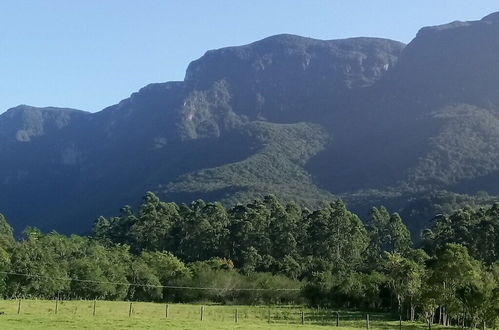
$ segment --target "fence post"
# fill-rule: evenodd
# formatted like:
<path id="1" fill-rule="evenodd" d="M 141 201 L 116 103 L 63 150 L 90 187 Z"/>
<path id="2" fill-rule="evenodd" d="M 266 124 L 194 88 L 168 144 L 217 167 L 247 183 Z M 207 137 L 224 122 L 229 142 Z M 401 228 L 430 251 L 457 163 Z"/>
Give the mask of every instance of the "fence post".
<path id="1" fill-rule="evenodd" d="M 165 309 L 165 318 L 168 318 L 169 306 L 170 305 L 166 304 Z"/>
<path id="2" fill-rule="evenodd" d="M 58 300 L 56 297 L 55 304 L 55 314 L 57 314 L 58 310 Z"/>
<path id="3" fill-rule="evenodd" d="M 93 306 L 93 316 L 97 315 L 96 314 L 96 299 L 94 299 Z"/>
<path id="4" fill-rule="evenodd" d="M 369 314 L 366 314 L 366 329 L 370 329 L 370 323 Z"/>
<path id="5" fill-rule="evenodd" d="M 238 323 L 238 310 L 236 307 L 234 317 L 235 323 Z"/>
<path id="6" fill-rule="evenodd" d="M 269 306 L 268 313 L 268 323 L 271 323 L 271 310 Z"/>
<path id="7" fill-rule="evenodd" d="M 132 302 L 130 302 L 129 309 L 129 317 L 131 317 L 132 311 Z"/>
<path id="8" fill-rule="evenodd" d="M 17 315 L 18 314 L 20 314 L 21 304 L 21 298 L 19 298 L 18 303 Z"/>
<path id="9" fill-rule="evenodd" d="M 339 312 L 336 312 L 336 327 L 339 327 Z"/>
<path id="10" fill-rule="evenodd" d="M 200 315 L 200 320 L 203 321 L 204 319 L 204 306 L 201 306 Z"/>
<path id="11" fill-rule="evenodd" d="M 304 311 L 301 311 L 301 324 L 304 325 L 304 321 L 305 319 L 304 315 Z"/>

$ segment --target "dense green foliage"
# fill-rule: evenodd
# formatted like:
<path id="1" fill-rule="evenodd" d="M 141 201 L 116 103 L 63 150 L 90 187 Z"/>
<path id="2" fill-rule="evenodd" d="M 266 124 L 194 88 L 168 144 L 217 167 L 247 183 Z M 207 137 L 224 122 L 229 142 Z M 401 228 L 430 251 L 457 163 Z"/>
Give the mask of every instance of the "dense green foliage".
<path id="1" fill-rule="evenodd" d="M 451 214 L 436 216 L 433 226 L 423 232 L 420 249 L 413 245 L 409 231 L 398 213 L 390 214 L 385 207 L 373 208 L 365 224 L 339 200 L 323 203 L 322 207 L 312 211 L 293 203 L 283 204 L 272 195 L 245 205 L 238 205 L 228 209 L 219 203 L 209 203 L 199 200 L 187 205 L 163 202 L 155 194 L 148 192 L 138 210 L 125 206 L 118 217 L 100 217 L 96 220 L 91 237 L 66 236 L 55 233 L 45 234 L 33 228 L 26 229 L 22 240 L 15 242 L 10 225 L 0 216 L 0 239 L 1 293 L 6 296 L 103 298 L 112 300 L 173 301 L 183 302 L 207 300 L 225 303 L 289 303 L 306 302 L 313 306 L 397 311 L 411 320 L 418 318 L 447 325 L 458 322 L 473 325 L 479 323 L 496 324 L 499 315 L 499 204 L 477 209 L 467 207 Z"/>

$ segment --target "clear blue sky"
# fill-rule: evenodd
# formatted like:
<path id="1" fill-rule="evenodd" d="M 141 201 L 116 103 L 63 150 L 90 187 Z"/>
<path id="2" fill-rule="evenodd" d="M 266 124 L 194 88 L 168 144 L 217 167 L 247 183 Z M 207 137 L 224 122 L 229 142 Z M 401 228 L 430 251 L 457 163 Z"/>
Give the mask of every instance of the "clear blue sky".
<path id="1" fill-rule="evenodd" d="M 385 37 L 409 43 L 420 27 L 445 23 L 456 20 L 476 20 L 499 9 L 499 1 L 492 0 L 310 0 L 83 0 L 0 0 L 0 112 L 19 104 L 71 107 L 89 111 L 98 111 L 121 100 L 148 83 L 182 79 L 188 63 L 202 55 L 208 49 L 248 43 L 274 34 L 289 33 L 321 39 L 332 39 L 359 36 Z"/>

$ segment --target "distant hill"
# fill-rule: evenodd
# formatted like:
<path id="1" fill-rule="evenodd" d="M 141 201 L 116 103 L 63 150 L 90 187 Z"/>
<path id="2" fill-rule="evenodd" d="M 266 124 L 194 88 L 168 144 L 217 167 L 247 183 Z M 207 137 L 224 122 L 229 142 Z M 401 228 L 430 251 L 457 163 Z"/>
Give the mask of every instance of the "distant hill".
<path id="1" fill-rule="evenodd" d="M 136 205 L 145 191 L 153 190 L 166 200 L 186 202 L 196 199 L 219 200 L 231 205 L 273 192 L 281 198 L 312 206 L 324 199 L 342 197 L 363 218 L 371 206 L 383 204 L 404 215 L 415 234 L 437 212 L 444 212 L 466 203 L 477 205 L 494 200 L 499 191 L 499 71 L 499 14 L 492 14 L 479 21 L 454 23 L 422 29 L 409 45 L 385 39 L 367 38 L 323 41 L 291 35 L 277 35 L 243 46 L 211 50 L 188 66 L 184 81 L 151 84 L 117 104 L 95 113 L 66 109 L 19 106 L 0 115 L 0 208 L 17 230 L 29 225 L 66 232 L 85 232 L 98 215 L 113 215 L 125 204 Z"/>

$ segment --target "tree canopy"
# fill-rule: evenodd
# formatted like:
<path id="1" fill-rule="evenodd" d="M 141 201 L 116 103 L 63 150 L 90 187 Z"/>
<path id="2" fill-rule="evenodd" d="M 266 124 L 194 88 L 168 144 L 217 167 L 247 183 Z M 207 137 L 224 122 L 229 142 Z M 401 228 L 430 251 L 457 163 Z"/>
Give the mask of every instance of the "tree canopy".
<path id="1" fill-rule="evenodd" d="M 499 279 L 499 204 L 476 209 L 466 207 L 450 214 L 436 216 L 431 227 L 423 231 L 420 241 L 413 242 L 401 216 L 382 207 L 373 207 L 369 219 L 363 223 L 341 200 L 328 201 L 315 210 L 303 209 L 294 203 L 283 203 L 271 195 L 244 205 L 240 204 L 228 209 L 219 203 L 200 200 L 181 205 L 161 201 L 155 194 L 148 192 L 137 211 L 126 205 L 116 217 L 98 217 L 90 236 L 66 236 L 53 232 L 46 234 L 34 228 L 27 228 L 20 240 L 15 240 L 11 228 L 0 214 L 0 294 L 6 297 L 58 297 L 96 299 L 123 299 L 153 301 L 188 301 L 209 300 L 226 303 L 287 303 L 306 302 L 311 305 L 330 307 L 382 309 L 390 309 L 413 320 L 420 316 L 428 321 L 447 325 L 458 322 L 472 326 L 482 322 L 493 325 L 499 320 Z M 205 288 L 201 290 L 188 290 L 192 287 Z"/>

